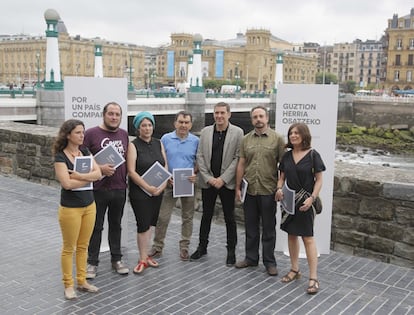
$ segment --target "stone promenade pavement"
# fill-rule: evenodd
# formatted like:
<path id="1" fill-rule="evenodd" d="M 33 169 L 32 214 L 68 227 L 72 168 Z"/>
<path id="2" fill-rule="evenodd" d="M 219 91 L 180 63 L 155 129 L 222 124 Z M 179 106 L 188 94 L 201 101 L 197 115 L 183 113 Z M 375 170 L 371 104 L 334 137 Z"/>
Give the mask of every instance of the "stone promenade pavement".
<path id="1" fill-rule="evenodd" d="M 280 276 L 268 277 L 262 264 L 257 267 L 240 270 L 225 266 L 225 228 L 220 224 L 213 224 L 208 254 L 198 262 L 181 262 L 178 256 L 178 243 L 180 228 L 180 218 L 174 214 L 168 233 L 166 247 L 158 269 L 149 268 L 141 275 L 130 274 L 126 276 L 117 275 L 111 270 L 109 253 L 102 253 L 98 277 L 92 282 L 101 289 L 97 294 L 80 293 L 77 301 L 65 301 L 63 294 L 63 286 L 61 282 L 60 259 L 61 236 L 57 219 L 57 207 L 59 199 L 59 189 L 29 182 L 18 178 L 0 176 L 0 314 L 199 314 L 353 314 L 370 314 L 387 315 L 414 314 L 414 269 L 404 268 L 367 259 L 332 252 L 328 255 L 321 255 L 319 262 L 319 278 L 322 288 L 316 296 L 309 296 L 304 292 L 308 283 L 306 261 L 301 260 L 302 279 L 286 285 L 280 282 L 281 276 L 289 270 L 289 259 L 280 252 L 276 252 Z M 128 240 L 124 252 L 131 269 L 137 261 L 138 254 L 135 241 L 135 223 L 131 208 L 127 202 L 128 222 Z M 237 253 L 239 259 L 243 258 L 244 246 L 244 231 L 239 227 L 239 242 Z M 195 218 L 191 252 L 197 244 L 199 220 Z"/>

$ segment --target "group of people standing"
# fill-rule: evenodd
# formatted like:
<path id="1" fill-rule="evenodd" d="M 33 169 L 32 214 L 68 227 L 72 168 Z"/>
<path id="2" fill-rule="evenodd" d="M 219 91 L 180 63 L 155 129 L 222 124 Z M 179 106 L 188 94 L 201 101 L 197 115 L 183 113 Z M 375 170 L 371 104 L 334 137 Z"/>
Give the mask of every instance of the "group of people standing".
<path id="1" fill-rule="evenodd" d="M 304 189 L 309 192 L 308 196 L 296 203 L 294 215 L 288 215 L 284 213 L 281 228 L 288 233 L 288 242 L 292 269 L 281 279 L 286 283 L 300 278 L 298 236 L 302 237 L 306 250 L 310 273 L 307 293 L 314 294 L 320 289 L 317 274 L 317 250 L 313 235 L 314 213 L 311 206 L 321 188 L 324 165 L 319 153 L 311 148 L 311 137 L 308 127 L 303 124 L 294 124 L 289 128 L 287 145 L 283 137 L 270 128 L 268 110 L 262 106 L 255 106 L 250 113 L 253 130 L 245 135 L 242 129 L 230 123 L 231 112 L 228 103 L 220 102 L 214 106 L 214 124 L 203 128 L 199 137 L 191 133 L 192 117 L 191 112 L 181 111 L 176 114 L 174 121 L 175 130 L 164 135 L 159 139 L 154 138 L 155 119 L 150 112 L 140 112 L 134 117 L 133 124 L 138 136 L 129 143 L 127 132 L 121 128 L 122 108 L 114 101 L 104 106 L 102 124 L 86 131 L 82 121 L 71 119 L 63 123 L 53 147 L 56 175 L 62 187 L 59 214 L 63 243 L 61 258 L 65 299 L 77 299 L 72 272 L 72 257 L 76 251 L 76 278 L 78 291 L 97 292 L 98 288 L 85 280 L 95 278 L 98 271 L 99 257 L 105 214 L 108 218 L 108 237 L 112 267 L 118 274 L 125 275 L 129 273 L 128 265 L 122 260 L 121 245 L 121 224 L 127 193 L 136 219 L 139 259 L 132 272 L 140 274 L 148 267 L 159 267 L 156 259 L 162 255 L 167 231 L 173 209 L 179 200 L 181 204 L 181 236 L 178 255 L 182 261 L 197 261 L 207 253 L 211 225 L 217 198 L 220 197 L 226 226 L 227 244 L 226 265 L 241 268 L 257 266 L 259 261 L 259 247 L 262 242 L 262 260 L 268 274 L 275 277 L 278 273 L 276 259 L 274 254 L 276 238 L 276 202 L 284 199 L 282 188 L 285 183 L 297 191 Z M 201 188 L 202 212 L 198 246 L 190 256 L 189 247 L 192 234 L 195 197 L 173 197 L 173 178 L 158 187 L 149 185 L 143 178 L 144 173 L 157 162 L 172 174 L 174 169 L 193 168 L 193 174 L 187 179 Z M 108 145 L 113 145 L 127 162 L 117 167 L 111 164 L 98 165 L 94 160 L 89 173 L 79 173 L 73 169 L 76 156 L 94 155 Z M 236 263 L 237 227 L 235 216 L 235 202 L 242 200 L 242 181 L 248 184 L 243 204 L 246 237 L 244 259 Z M 94 182 L 93 190 L 75 190 L 90 182 Z"/>

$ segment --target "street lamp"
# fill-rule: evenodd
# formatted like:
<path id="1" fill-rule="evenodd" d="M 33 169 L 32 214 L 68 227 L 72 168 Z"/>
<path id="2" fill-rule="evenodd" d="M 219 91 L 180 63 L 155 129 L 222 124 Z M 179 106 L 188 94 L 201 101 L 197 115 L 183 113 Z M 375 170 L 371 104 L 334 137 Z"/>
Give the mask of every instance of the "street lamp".
<path id="1" fill-rule="evenodd" d="M 37 69 L 37 89 L 41 88 L 40 87 L 40 53 L 38 52 L 36 53 Z"/>
<path id="2" fill-rule="evenodd" d="M 236 92 L 237 94 L 239 87 L 239 83 L 238 85 L 240 77 L 238 69 L 239 65 L 239 61 L 238 63 L 237 61 L 235 71 L 236 88 Z"/>
<path id="3" fill-rule="evenodd" d="M 156 74 L 154 70 L 153 70 L 150 75 L 151 87 L 152 90 L 156 89 L 155 88 L 155 79 L 157 75 Z"/>
<path id="4" fill-rule="evenodd" d="M 129 91 L 133 91 L 134 89 L 134 87 L 132 83 L 132 51 L 130 51 L 129 54 L 129 82 L 128 89 Z"/>

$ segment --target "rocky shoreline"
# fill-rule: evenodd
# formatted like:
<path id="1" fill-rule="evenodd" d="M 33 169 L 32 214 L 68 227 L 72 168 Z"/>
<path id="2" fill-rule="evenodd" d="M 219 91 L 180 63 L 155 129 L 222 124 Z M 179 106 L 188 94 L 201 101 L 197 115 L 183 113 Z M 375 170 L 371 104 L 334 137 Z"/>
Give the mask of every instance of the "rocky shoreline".
<path id="1" fill-rule="evenodd" d="M 357 146 L 375 149 L 375 150 L 387 152 L 398 155 L 402 154 L 405 155 L 414 155 L 414 127 L 408 130 L 392 129 L 386 126 L 380 127 L 374 126 L 369 128 L 346 124 L 340 124 L 337 128 L 336 145 L 339 150 L 348 151 L 352 152 L 352 147 Z"/>

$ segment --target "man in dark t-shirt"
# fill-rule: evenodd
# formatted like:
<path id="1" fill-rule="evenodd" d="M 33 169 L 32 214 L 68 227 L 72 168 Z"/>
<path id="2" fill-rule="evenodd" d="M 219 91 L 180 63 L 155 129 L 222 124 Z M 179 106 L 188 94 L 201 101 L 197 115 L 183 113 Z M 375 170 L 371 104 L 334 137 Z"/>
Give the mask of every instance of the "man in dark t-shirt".
<path id="1" fill-rule="evenodd" d="M 110 163 L 99 165 L 103 176 L 101 179 L 94 183 L 94 194 L 96 205 L 96 220 L 93 232 L 89 243 L 88 254 L 87 279 L 92 279 L 96 277 L 104 222 L 106 211 L 108 220 L 108 240 L 110 249 L 112 268 L 119 274 L 125 275 L 129 273 L 129 267 L 122 261 L 121 244 L 121 223 L 126 199 L 127 177 L 126 163 L 123 163 L 117 167 Z M 103 124 L 89 129 L 85 133 L 84 144 L 94 155 L 110 144 L 126 159 L 127 151 L 129 140 L 127 131 L 119 127 L 121 123 L 122 115 L 122 109 L 120 105 L 114 102 L 107 103 L 103 110 Z"/>

